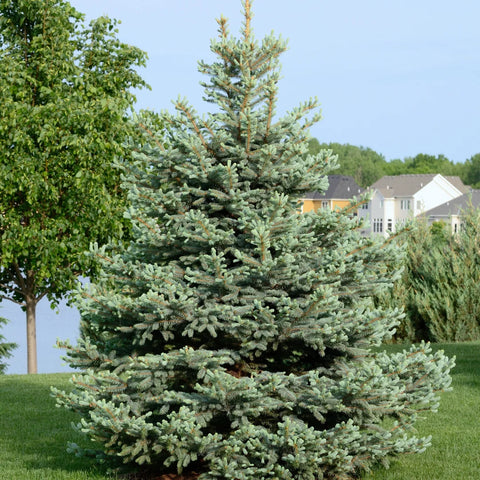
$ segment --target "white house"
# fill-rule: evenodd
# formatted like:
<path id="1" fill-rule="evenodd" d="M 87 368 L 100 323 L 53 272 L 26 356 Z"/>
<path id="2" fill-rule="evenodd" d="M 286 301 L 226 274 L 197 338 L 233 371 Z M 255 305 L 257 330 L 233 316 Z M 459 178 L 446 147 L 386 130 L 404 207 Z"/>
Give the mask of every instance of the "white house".
<path id="1" fill-rule="evenodd" d="M 396 230 L 396 226 L 408 220 L 449 201 L 461 196 L 469 190 L 458 177 L 443 176 L 439 174 L 406 174 L 408 175 L 384 176 L 370 187 L 371 201 L 358 213 L 362 216 L 367 218 L 367 226 L 366 233 L 381 234 L 385 236 Z"/>

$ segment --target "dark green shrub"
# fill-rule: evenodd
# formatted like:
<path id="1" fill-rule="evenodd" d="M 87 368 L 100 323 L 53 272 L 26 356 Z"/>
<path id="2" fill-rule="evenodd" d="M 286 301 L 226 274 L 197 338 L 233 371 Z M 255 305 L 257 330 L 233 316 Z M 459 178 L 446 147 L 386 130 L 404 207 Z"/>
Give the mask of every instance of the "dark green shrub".
<path id="1" fill-rule="evenodd" d="M 405 245 L 407 253 L 403 275 L 391 292 L 383 292 L 378 303 L 391 307 L 404 308 L 405 315 L 397 329 L 395 339 L 413 341 L 426 340 L 438 342 L 472 341 L 480 339 L 480 253 L 480 214 L 478 210 L 470 209 L 463 214 L 462 227 L 458 233 L 452 233 L 449 226 L 440 222 L 428 226 L 425 221 L 419 220 L 414 223 L 413 228 L 408 229 L 398 236 L 396 241 Z"/>

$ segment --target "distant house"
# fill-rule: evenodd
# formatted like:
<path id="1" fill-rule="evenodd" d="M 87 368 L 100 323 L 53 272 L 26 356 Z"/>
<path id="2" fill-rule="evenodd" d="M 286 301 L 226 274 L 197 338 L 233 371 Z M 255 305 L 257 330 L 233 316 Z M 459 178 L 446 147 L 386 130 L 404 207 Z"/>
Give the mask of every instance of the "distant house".
<path id="1" fill-rule="evenodd" d="M 302 214 L 311 211 L 316 211 L 320 209 L 330 209 L 328 210 L 342 209 L 348 206 L 353 198 L 358 196 L 366 191 L 356 183 L 352 177 L 343 175 L 328 175 L 329 188 L 324 193 L 314 192 L 307 193 L 302 200 Z"/>
<path id="2" fill-rule="evenodd" d="M 371 200 L 365 208 L 361 210 L 361 215 L 366 217 L 367 226 L 366 233 L 380 234 L 387 236 L 390 232 L 394 232 L 398 224 L 402 224 L 406 221 L 436 207 L 461 196 L 470 190 L 465 186 L 459 177 L 443 176 L 439 174 L 406 174 L 408 175 L 384 176 L 370 187 Z"/>
<path id="3" fill-rule="evenodd" d="M 459 231 L 461 227 L 463 213 L 471 207 L 476 208 L 480 208 L 480 190 L 470 190 L 469 192 L 458 197 L 452 200 L 450 200 L 436 207 L 425 212 L 424 216 L 428 219 L 428 223 L 431 224 L 437 221 L 442 221 L 451 226 L 452 233 L 455 233 Z"/>

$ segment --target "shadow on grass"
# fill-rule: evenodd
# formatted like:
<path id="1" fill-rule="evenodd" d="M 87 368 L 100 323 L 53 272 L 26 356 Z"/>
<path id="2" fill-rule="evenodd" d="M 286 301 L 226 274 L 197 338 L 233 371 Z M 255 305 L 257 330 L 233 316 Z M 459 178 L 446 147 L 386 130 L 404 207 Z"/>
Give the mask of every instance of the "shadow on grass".
<path id="1" fill-rule="evenodd" d="M 87 459 L 80 459 L 66 452 L 67 444 L 70 440 L 81 444 L 82 438 L 72 428 L 71 423 L 80 420 L 74 413 L 56 407 L 55 402 L 50 393 L 50 386 L 54 385 L 61 389 L 70 389 L 68 381 L 70 374 L 56 374 L 54 375 L 9 375 L 0 377 L 0 453 L 0 464 L 7 464 L 14 470 L 40 471 L 44 469 L 55 470 L 62 470 L 67 472 L 88 471 L 92 474 L 87 478 L 101 478 L 106 473 L 94 461 Z"/>
<path id="2" fill-rule="evenodd" d="M 432 346 L 434 350 L 443 349 L 448 357 L 456 356 L 456 366 L 453 372 L 455 376 L 463 375 L 467 375 L 473 379 L 478 378 L 480 379 L 480 343 L 477 342 L 473 343 L 467 342 L 469 343 L 443 344 L 433 344 Z"/>

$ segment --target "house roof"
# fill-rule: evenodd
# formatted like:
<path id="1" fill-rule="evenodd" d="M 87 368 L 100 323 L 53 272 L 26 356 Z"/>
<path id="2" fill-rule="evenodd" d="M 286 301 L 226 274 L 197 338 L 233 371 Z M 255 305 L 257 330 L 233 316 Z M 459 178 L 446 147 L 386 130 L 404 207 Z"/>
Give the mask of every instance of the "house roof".
<path id="1" fill-rule="evenodd" d="M 407 196 L 411 196 L 433 180 L 436 174 L 403 174 L 405 175 L 385 176 L 376 181 L 371 188 L 377 189 L 384 197 Z"/>
<path id="2" fill-rule="evenodd" d="M 463 193 L 468 193 L 472 190 L 471 189 L 470 187 L 465 185 L 461 179 L 457 176 L 444 176 L 445 180 L 446 179 L 459 190 Z"/>
<path id="3" fill-rule="evenodd" d="M 315 192 L 309 192 L 304 195 L 304 199 L 312 200 L 331 199 L 351 199 L 355 196 L 362 194 L 365 190 L 356 183 L 353 177 L 344 175 L 329 175 L 328 178 L 329 185 L 327 190 L 323 193 Z"/>
<path id="4" fill-rule="evenodd" d="M 448 217 L 454 215 L 459 215 L 471 206 L 475 208 L 480 207 L 480 190 L 470 190 L 469 192 L 425 212 L 423 215 L 428 216 L 442 217 L 443 216 Z"/>
<path id="5" fill-rule="evenodd" d="M 377 189 L 385 198 L 408 196 L 412 196 L 422 188 L 431 182 L 438 174 L 402 174 L 404 175 L 386 176 L 383 177 L 373 184 L 371 188 Z M 468 192 L 469 188 L 465 186 L 459 177 L 455 176 L 445 176 L 444 178 L 456 188 L 463 193 Z"/>

